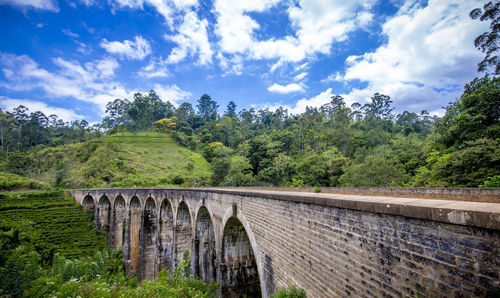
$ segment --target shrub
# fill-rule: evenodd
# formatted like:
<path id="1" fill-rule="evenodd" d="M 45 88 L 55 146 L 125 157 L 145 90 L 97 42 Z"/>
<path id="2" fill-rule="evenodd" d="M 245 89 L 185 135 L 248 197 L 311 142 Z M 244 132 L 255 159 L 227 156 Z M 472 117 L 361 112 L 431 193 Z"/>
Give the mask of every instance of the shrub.
<path id="1" fill-rule="evenodd" d="M 294 285 L 295 286 L 282 288 L 275 293 L 270 297 L 274 298 L 303 298 L 307 297 L 305 292 L 304 289 L 299 288 L 298 286 Z"/>

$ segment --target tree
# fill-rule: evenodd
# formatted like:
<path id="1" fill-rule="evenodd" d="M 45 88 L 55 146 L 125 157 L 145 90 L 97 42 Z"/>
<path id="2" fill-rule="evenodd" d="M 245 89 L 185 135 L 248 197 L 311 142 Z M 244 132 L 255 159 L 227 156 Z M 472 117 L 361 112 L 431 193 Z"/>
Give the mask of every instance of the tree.
<path id="1" fill-rule="evenodd" d="M 127 112 L 130 107 L 130 102 L 126 99 L 115 99 L 115 100 L 107 103 L 106 108 L 106 112 L 107 116 L 103 120 L 103 127 L 110 129 L 124 127 L 127 122 L 128 118 L 127 116 Z"/>
<path id="2" fill-rule="evenodd" d="M 230 101 L 227 106 L 227 109 L 225 115 L 226 115 L 232 118 L 235 117 L 236 117 L 236 104 L 232 101 Z"/>
<path id="3" fill-rule="evenodd" d="M 371 99 L 371 103 L 366 103 L 363 107 L 367 116 L 372 116 L 378 119 L 384 119 L 388 120 L 391 119 L 391 112 L 395 109 L 391 107 L 392 102 L 389 96 L 377 93 L 375 93 Z"/>
<path id="4" fill-rule="evenodd" d="M 471 141 L 481 138 L 489 138 L 493 139 L 500 138 L 500 78 L 491 78 L 487 76 L 481 78 L 477 78 L 465 85 L 465 89 L 460 99 L 455 102 L 450 104 L 446 109 L 446 113 L 444 117 L 436 121 L 436 132 L 435 145 L 442 145 L 446 148 L 454 147 L 455 149 L 461 146 L 467 141 Z"/>
<path id="5" fill-rule="evenodd" d="M 198 113 L 202 118 L 205 122 L 212 121 L 217 119 L 217 114 L 218 104 L 213 100 L 212 100 L 210 96 L 206 94 L 204 94 L 198 99 L 198 103 L 196 106 L 198 109 Z"/>
<path id="6" fill-rule="evenodd" d="M 473 9 L 470 13 L 470 17 L 473 19 L 480 19 L 480 21 L 490 21 L 490 32 L 485 32 L 474 39 L 474 46 L 486 54 L 485 58 L 478 64 L 478 71 L 482 72 L 487 70 L 489 67 L 493 67 L 495 76 L 500 74 L 500 60 L 498 56 L 499 46 L 499 41 L 498 41 L 500 30 L 500 1 L 496 0 L 487 3 L 483 6 L 483 10 L 480 8 Z"/>

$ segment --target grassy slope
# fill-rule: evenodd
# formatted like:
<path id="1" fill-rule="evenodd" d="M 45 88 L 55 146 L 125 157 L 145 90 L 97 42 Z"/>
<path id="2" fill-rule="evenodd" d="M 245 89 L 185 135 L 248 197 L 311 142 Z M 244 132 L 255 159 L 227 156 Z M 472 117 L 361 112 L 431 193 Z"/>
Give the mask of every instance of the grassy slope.
<path id="1" fill-rule="evenodd" d="M 82 143 L 44 149 L 33 156 L 35 161 L 31 170 L 27 173 L 29 177 L 56 185 L 57 177 L 61 181 L 60 186 L 67 187 L 140 187 L 173 186 L 173 177 L 180 176 L 185 180 L 184 186 L 192 185 L 193 173 L 188 168 L 189 162 L 194 165 L 198 182 L 208 178 L 211 173 L 211 166 L 201 155 L 180 146 L 171 138 L 167 135 L 158 133 L 144 133 L 132 134 L 128 133 L 108 136 Z"/>
<path id="2" fill-rule="evenodd" d="M 46 189 L 44 190 L 50 189 L 50 185 L 46 183 L 41 182 L 34 180 L 21 176 L 15 174 L 0 172 L 0 190 L 17 190 L 40 189 Z"/>
<path id="3" fill-rule="evenodd" d="M 94 255 L 97 250 L 106 248 L 107 244 L 107 233 L 96 233 L 92 219 L 92 215 L 82 211 L 81 207 L 68 196 L 59 191 L 47 191 L 43 192 L 26 192 L 20 193 L 12 192 L 0 193 L 0 230 L 8 230 L 14 228 L 19 229 L 22 233 L 28 237 L 33 244 L 44 244 L 52 245 L 59 252 L 68 257 L 87 255 Z"/>

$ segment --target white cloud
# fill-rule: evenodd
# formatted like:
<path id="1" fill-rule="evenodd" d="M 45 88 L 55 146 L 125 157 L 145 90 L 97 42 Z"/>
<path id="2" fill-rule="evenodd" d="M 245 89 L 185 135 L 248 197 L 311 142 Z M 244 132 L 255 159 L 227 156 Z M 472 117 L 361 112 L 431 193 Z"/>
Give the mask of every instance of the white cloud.
<path id="1" fill-rule="evenodd" d="M 338 72 L 330 74 L 327 78 L 326 78 L 320 81 L 324 83 L 330 82 L 343 81 L 344 81 L 344 79 L 342 75 Z"/>
<path id="2" fill-rule="evenodd" d="M 323 105 L 330 102 L 333 95 L 331 91 L 333 90 L 329 87 L 328 89 L 321 93 L 311 98 L 303 98 L 299 100 L 295 103 L 294 107 L 289 109 L 293 114 L 298 114 L 302 113 L 306 111 L 306 107 L 314 107 L 318 108 Z"/>
<path id="3" fill-rule="evenodd" d="M 112 80 L 114 76 L 114 70 L 120 65 L 113 59 L 105 59 L 92 61 L 82 65 L 78 62 L 74 61 L 70 61 L 60 58 L 53 59 L 53 63 L 60 68 L 56 71 L 50 72 L 42 68 L 34 61 L 29 57 L 25 55 L 18 56 L 13 54 L 0 53 L 0 65 L 4 74 L 5 81 L 0 82 L 0 86 L 8 90 L 21 91 L 29 91 L 37 89 L 43 90 L 49 97 L 63 99 L 70 97 L 86 102 L 90 102 L 96 104 L 99 108 L 100 112 L 103 113 L 108 102 L 116 98 L 125 98 L 131 95 L 121 84 Z"/>
<path id="4" fill-rule="evenodd" d="M 70 37 L 77 38 L 79 38 L 79 35 L 75 33 L 74 34 L 71 30 L 67 29 L 62 29 L 62 32 L 66 35 Z"/>
<path id="5" fill-rule="evenodd" d="M 284 94 L 296 92 L 303 92 L 304 90 L 304 88 L 300 85 L 296 83 L 291 83 L 287 85 L 280 85 L 276 83 L 275 83 L 267 88 L 267 90 L 271 92 L 281 93 Z"/>
<path id="6" fill-rule="evenodd" d="M 148 78 L 153 78 L 166 77 L 170 76 L 164 62 L 160 60 L 158 61 L 151 60 L 149 64 L 146 66 L 140 69 L 137 74 L 140 76 Z"/>
<path id="7" fill-rule="evenodd" d="M 206 19 L 200 19 L 194 9 L 198 7 L 199 4 L 197 0 L 175 0 L 171 1 L 153 0 L 115 0 L 112 2 L 115 7 L 127 7 L 135 9 L 143 9 L 145 5 L 154 7 L 159 14 L 162 15 L 171 33 L 164 35 L 165 39 L 176 43 L 166 60 L 164 62 L 168 64 L 176 64 L 188 57 L 198 57 L 197 64 L 202 65 L 210 64 L 212 61 L 213 51 L 207 34 L 208 22 Z"/>
<path id="8" fill-rule="evenodd" d="M 28 108 L 30 112 L 40 111 L 44 113 L 47 117 L 53 114 L 57 115 L 61 119 L 65 121 L 72 121 L 86 118 L 82 115 L 78 114 L 74 111 L 70 109 L 63 108 L 50 106 L 43 102 L 23 99 L 14 99 L 3 96 L 0 96 L 0 107 L 5 110 L 11 111 L 20 105 L 24 105 Z"/>
<path id="9" fill-rule="evenodd" d="M 114 0 L 110 2 L 116 7 L 126 7 L 136 9 L 143 9 L 144 6 L 147 5 L 154 7 L 158 12 L 158 13 L 164 17 L 166 23 L 171 27 L 173 26 L 175 18 L 175 14 L 179 12 L 192 10 L 191 9 L 198 6 L 198 0 L 175 0 L 171 1 L 153 0 Z"/>
<path id="10" fill-rule="evenodd" d="M 151 53 L 151 48 L 149 42 L 141 36 L 135 36 L 135 41 L 125 40 L 123 42 L 115 41 L 109 42 L 105 39 L 101 40 L 100 46 L 106 50 L 107 52 L 132 59 L 142 60 Z"/>
<path id="11" fill-rule="evenodd" d="M 165 62 L 174 64 L 179 62 L 189 56 L 192 57 L 198 54 L 198 63 L 201 65 L 205 65 L 211 63 L 213 54 L 207 34 L 207 29 L 208 23 L 206 19 L 200 20 L 199 19 L 196 13 L 191 11 L 185 14 L 181 25 L 177 29 L 178 33 L 174 35 L 165 35 L 165 38 L 176 43 L 178 46 L 173 49 Z"/>
<path id="12" fill-rule="evenodd" d="M 174 105 L 174 106 L 178 106 L 179 102 L 188 98 L 192 96 L 192 93 L 189 92 L 184 90 L 180 89 L 176 84 L 163 86 L 159 84 L 156 84 L 154 88 L 154 89 L 159 96 L 164 102 L 168 101 Z"/>
<path id="13" fill-rule="evenodd" d="M 387 38 L 387 42 L 374 51 L 358 56 L 350 56 L 346 61 L 346 70 L 344 76 L 336 75 L 325 80 L 348 81 L 358 80 L 367 83 L 367 88 L 355 89 L 345 96 L 348 102 L 363 102 L 368 100 L 373 93 L 378 92 L 389 95 L 398 107 L 411 110 L 419 110 L 423 109 L 436 110 L 440 108 L 437 104 L 449 102 L 459 96 L 465 83 L 472 79 L 476 75 L 475 68 L 482 54 L 474 48 L 473 41 L 476 36 L 487 30 L 487 25 L 470 19 L 467 13 L 474 8 L 482 6 L 482 1 L 463 1 L 455 0 L 451 1 L 429 0 L 427 7 L 422 7 L 412 1 L 408 1 L 395 16 L 387 20 L 383 25 L 383 33 Z"/>
<path id="14" fill-rule="evenodd" d="M 294 76 L 293 80 L 295 81 L 299 81 L 305 78 L 308 74 L 307 72 L 302 72 Z"/>
<path id="15" fill-rule="evenodd" d="M 9 4 L 16 7 L 23 9 L 34 8 L 32 9 L 45 10 L 54 12 L 58 12 L 59 10 L 57 3 L 57 1 L 51 0 L 0 0 L 0 5 Z"/>
<path id="16" fill-rule="evenodd" d="M 220 37 L 219 46 L 221 51 L 226 55 L 230 56 L 236 54 L 244 55 L 245 59 L 279 59 L 278 63 L 273 65 L 271 72 L 286 62 L 298 62 L 318 53 L 326 54 L 330 53 L 332 43 L 345 40 L 348 33 L 360 27 L 366 26 L 373 17 L 369 11 L 374 0 L 357 0 L 349 1 L 337 0 L 333 1 L 311 0 L 290 1 L 287 13 L 296 35 L 289 35 L 279 39 L 273 38 L 265 40 L 261 40 L 256 36 L 255 31 L 260 29 L 260 25 L 246 13 L 253 12 L 263 12 L 283 1 L 275 0 L 238 1 L 228 0 L 216 0 L 215 7 L 217 22 L 215 33 Z"/>

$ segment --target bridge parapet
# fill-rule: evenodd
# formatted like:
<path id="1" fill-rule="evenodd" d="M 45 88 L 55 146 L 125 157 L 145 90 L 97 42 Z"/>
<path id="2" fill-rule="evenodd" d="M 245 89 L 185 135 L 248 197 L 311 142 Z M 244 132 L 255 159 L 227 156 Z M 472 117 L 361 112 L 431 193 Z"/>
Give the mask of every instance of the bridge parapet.
<path id="1" fill-rule="evenodd" d="M 77 201 L 84 206 L 85 197 L 93 199 L 95 207 L 103 195 L 110 200 L 110 212 L 96 211 L 96 216 L 103 214 L 117 214 L 114 209 L 116 198 L 124 198 L 127 216 L 118 218 L 124 223 L 119 225 L 111 218 L 97 222 L 109 223 L 110 239 L 122 239 L 126 264 L 137 264 L 135 268 L 128 266 L 129 273 L 138 273 L 140 278 L 150 278 L 156 275 L 159 268 L 171 268 L 179 263 L 179 257 L 185 248 L 191 251 L 192 271 L 205 280 L 221 281 L 229 292 L 244 288 L 252 292 L 259 283 L 263 296 L 268 296 L 280 287 L 297 284 L 313 297 L 376 295 L 401 296 L 413 292 L 412 282 L 429 295 L 476 295 L 500 289 L 500 204 L 418 198 L 415 191 L 411 197 L 377 196 L 296 192 L 256 189 L 201 188 L 147 189 L 103 189 L 70 191 Z M 130 220 L 130 202 L 134 196 L 140 201 L 142 219 Z M 154 201 L 157 228 L 147 228 L 151 212 L 147 213 L 145 207 L 147 199 Z M 134 245 L 145 246 L 135 255 L 129 252 Z M 489 200 L 495 199 L 495 192 L 488 192 Z M 116 233 L 124 233 L 125 237 L 115 237 Z M 160 210 L 167 204 L 169 209 Z"/>

